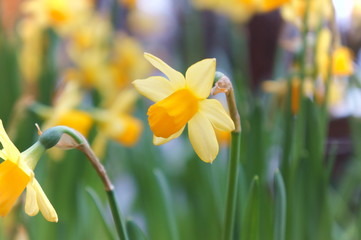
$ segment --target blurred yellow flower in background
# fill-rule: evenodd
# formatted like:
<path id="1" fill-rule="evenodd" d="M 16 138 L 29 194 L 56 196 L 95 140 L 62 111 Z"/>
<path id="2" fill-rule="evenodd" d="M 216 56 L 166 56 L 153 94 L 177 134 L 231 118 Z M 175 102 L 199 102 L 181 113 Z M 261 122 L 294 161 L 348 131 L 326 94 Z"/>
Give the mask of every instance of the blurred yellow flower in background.
<path id="1" fill-rule="evenodd" d="M 130 147 L 136 144 L 142 132 L 143 126 L 142 122 L 138 119 L 130 115 L 138 96 L 137 92 L 133 89 L 126 89 L 120 92 L 114 102 L 110 106 L 106 106 L 101 109 L 95 110 L 93 114 L 96 120 L 99 127 L 97 134 L 93 142 L 92 146 L 97 155 L 101 157 L 104 155 L 105 148 L 107 139 L 110 138 L 125 146 Z"/>
<path id="2" fill-rule="evenodd" d="M 332 4 L 331 0 L 291 0 L 281 8 L 281 14 L 285 21 L 289 22 L 293 24 L 301 29 L 303 25 L 306 12 L 308 13 L 307 20 L 307 25 L 310 29 L 314 29 L 319 26 L 322 22 L 321 21 L 327 20 L 331 18 L 332 14 Z M 308 12 L 307 10 L 308 7 Z"/>
<path id="3" fill-rule="evenodd" d="M 331 36 L 331 32 L 328 28 L 324 28 L 319 32 L 319 36 L 317 41 L 316 60 L 318 71 L 319 71 L 323 81 L 327 81 L 327 76 L 329 69 L 330 60 L 332 60 L 331 74 L 334 76 L 348 76 L 352 75 L 354 71 L 353 62 L 353 57 L 352 53 L 350 49 L 344 46 L 336 46 L 330 55 Z"/>
<path id="4" fill-rule="evenodd" d="M 37 181 L 34 174 L 33 170 L 42 153 L 45 151 L 45 148 L 38 143 L 35 144 L 27 150 L 21 153 L 19 151 L 11 141 L 6 133 L 1 120 L 0 121 L 0 141 L 3 147 L 3 148 L 0 152 L 0 157 L 5 160 L 0 165 L 0 216 L 6 216 L 9 212 L 25 188 L 27 188 L 25 211 L 28 215 L 33 216 L 37 214 L 40 210 L 45 219 L 51 222 L 57 222 L 58 218 L 56 212 Z"/>
<path id="5" fill-rule="evenodd" d="M 80 24 L 84 23 L 85 20 L 88 19 L 90 13 L 93 7 L 93 1 L 87 0 L 79 0 L 75 1 L 65 0 L 28 0 L 23 3 L 22 9 L 24 13 L 34 19 L 36 23 L 44 28 L 49 27 L 53 27 L 57 32 L 62 34 L 66 34 L 70 32 L 75 29 Z"/>
<path id="6" fill-rule="evenodd" d="M 333 107 L 340 103 L 344 98 L 347 84 L 343 79 L 339 80 L 335 79 L 332 79 L 329 83 L 329 87 L 328 91 L 327 102 L 328 106 Z M 325 84 L 321 84 L 316 87 L 315 92 L 315 99 L 318 104 L 320 104 L 324 103 L 326 97 L 325 90 Z"/>
<path id="7" fill-rule="evenodd" d="M 145 53 L 145 57 L 153 66 L 157 68 L 167 76 L 169 80 L 160 76 L 155 76 L 140 80 L 135 80 L 133 83 L 135 87 L 140 93 L 156 103 L 151 106 L 148 110 L 148 118 L 150 127 L 154 134 L 153 143 L 157 145 L 163 144 L 175 138 L 179 137 L 188 122 L 188 133 L 190 141 L 195 151 L 202 161 L 208 162 L 212 162 L 218 154 L 219 148 L 214 128 L 229 132 L 235 129 L 234 123 L 224 109 L 220 102 L 215 99 L 207 99 L 210 94 L 214 79 L 216 63 L 216 59 L 205 59 L 190 66 L 187 71 L 185 77 L 179 72 L 173 69 L 160 59 L 150 54 Z"/>
<path id="8" fill-rule="evenodd" d="M 43 52 L 44 36 L 41 28 L 37 25 L 36 25 L 32 19 L 25 19 L 19 23 L 19 35 L 21 39 L 22 43 L 19 53 L 19 63 L 22 76 L 23 80 L 27 83 L 27 87 L 34 88 L 34 85 L 38 79 L 42 67 L 41 63 Z"/>
<path id="9" fill-rule="evenodd" d="M 88 113 L 84 111 L 74 109 L 63 113 L 64 114 L 60 115 L 55 125 L 64 125 L 72 128 L 75 129 L 83 135 L 88 136 L 90 130 L 94 122 L 91 115 Z"/>
<path id="10" fill-rule="evenodd" d="M 349 76 L 353 74 L 354 70 L 352 58 L 352 53 L 350 49 L 346 47 L 340 46 L 334 50 L 332 58 L 332 72 L 334 75 L 345 76 Z"/>
<path id="11" fill-rule="evenodd" d="M 85 136 L 88 136 L 90 130 L 93 125 L 94 121 L 91 115 L 84 111 L 75 109 L 82 99 L 82 95 L 81 91 L 77 82 L 67 82 L 64 88 L 55 100 L 55 104 L 52 108 L 44 107 L 39 108 L 38 114 L 45 119 L 43 126 L 44 130 L 45 129 L 59 125 L 64 125 L 73 128 L 78 131 Z"/>
<path id="12" fill-rule="evenodd" d="M 116 38 L 115 42 L 114 51 L 114 55 L 112 61 L 112 68 L 114 72 L 115 76 L 115 85 L 122 87 L 127 86 L 132 80 L 146 76 L 150 71 L 150 65 L 145 60 L 143 56 L 143 49 L 139 42 L 135 39 L 125 34 L 119 34 Z"/>
<path id="13" fill-rule="evenodd" d="M 332 34 L 330 30 L 328 30 L 330 29 L 325 27 L 320 30 L 318 34 L 316 52 L 315 58 L 319 74 L 320 74 L 324 82 L 326 80 L 328 72 L 328 67 L 330 55 L 329 51 L 330 51 L 331 42 L 332 38 Z"/>

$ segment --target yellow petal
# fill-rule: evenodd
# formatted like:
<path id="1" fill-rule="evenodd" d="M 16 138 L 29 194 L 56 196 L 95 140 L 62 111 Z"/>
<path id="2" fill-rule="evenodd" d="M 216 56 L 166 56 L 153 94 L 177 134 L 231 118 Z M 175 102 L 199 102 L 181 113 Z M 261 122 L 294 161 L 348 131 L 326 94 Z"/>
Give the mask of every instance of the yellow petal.
<path id="1" fill-rule="evenodd" d="M 156 68 L 158 69 L 166 75 L 170 81 L 171 85 L 176 89 L 183 88 L 185 87 L 185 80 L 183 75 L 179 72 L 175 70 L 166 64 L 165 62 L 151 54 L 147 53 L 144 54 L 144 55 L 147 60 Z"/>
<path id="2" fill-rule="evenodd" d="M 178 131 L 169 137 L 167 138 L 158 137 L 154 135 L 153 138 L 153 144 L 156 145 L 161 145 L 166 143 L 173 139 L 174 139 L 180 136 L 182 133 L 185 127 L 185 126 Z"/>
<path id="3" fill-rule="evenodd" d="M 4 128 L 1 119 L 0 122 L 0 141 L 3 147 L 3 155 L 5 154 L 7 159 L 3 159 L 5 160 L 9 160 L 14 162 L 17 163 L 20 157 L 20 153 L 19 151 L 9 138 Z"/>
<path id="4" fill-rule="evenodd" d="M 92 146 L 92 148 L 93 150 L 96 155 L 97 156 L 101 159 L 103 159 L 104 155 L 105 155 L 105 151 L 107 142 L 107 135 L 106 135 L 101 131 L 100 130 L 93 141 Z"/>
<path id="5" fill-rule="evenodd" d="M 175 91 L 173 94 L 172 94 L 166 98 L 154 104 L 149 108 L 147 113 L 148 117 L 149 126 L 153 133 L 158 137 L 167 138 L 177 132 L 184 127 L 187 123 L 198 111 L 198 103 L 199 101 L 196 97 L 191 91 L 186 88 Z"/>
<path id="6" fill-rule="evenodd" d="M 288 2 L 290 2 L 290 0 L 264 0 L 262 1 L 261 2 L 261 6 L 260 11 L 263 12 L 267 12 L 272 11 L 279 7 Z"/>
<path id="7" fill-rule="evenodd" d="M 267 80 L 263 82 L 262 81 L 262 86 L 261 86 L 263 90 L 264 91 L 268 93 L 276 94 L 280 94 L 281 95 L 286 93 L 287 91 L 287 82 L 285 81 L 281 81 Z"/>
<path id="8" fill-rule="evenodd" d="M 0 150 L 0 158 L 4 159 L 5 161 L 7 157 L 6 158 L 6 153 L 3 152 L 3 150 Z"/>
<path id="9" fill-rule="evenodd" d="M 57 121 L 54 125 L 64 125 L 72 128 L 80 132 L 82 135 L 87 136 L 93 124 L 93 119 L 91 115 L 84 111 L 78 110 L 69 110 L 60 115 Z"/>
<path id="10" fill-rule="evenodd" d="M 219 146 L 216 137 L 215 132 L 211 123 L 203 113 L 198 113 L 189 121 L 188 126 L 188 133 L 190 141 L 195 151 L 202 161 L 210 163 L 215 159 L 217 155 L 219 150 Z"/>
<path id="11" fill-rule="evenodd" d="M 168 80 L 162 77 L 158 76 L 154 76 L 146 79 L 138 80 L 136 80 L 132 82 L 136 89 L 144 96 L 155 102 L 157 102 L 167 97 L 175 91 Z"/>
<path id="12" fill-rule="evenodd" d="M 234 123 L 230 117 L 224 109 L 222 105 L 218 100 L 214 99 L 205 99 L 205 100 L 199 102 L 200 111 L 205 115 L 215 128 L 219 129 L 219 130 L 228 132 L 233 131 L 235 127 Z"/>
<path id="13" fill-rule="evenodd" d="M 117 114 L 119 113 L 126 112 L 130 111 L 138 97 L 139 96 L 135 89 L 131 88 L 130 88 L 128 89 L 127 89 L 118 94 L 118 95 L 111 107 L 110 111 L 113 113 Z"/>
<path id="14" fill-rule="evenodd" d="M 207 98 L 210 94 L 211 89 L 214 81 L 214 78 L 216 66 L 216 60 L 217 59 L 214 58 L 210 59 L 205 59 L 196 63 L 189 67 L 186 73 L 186 82 L 188 87 L 193 91 L 196 96 L 202 99 L 203 99 Z"/>
<path id="15" fill-rule="evenodd" d="M 6 216 L 13 206 L 29 182 L 30 178 L 19 166 L 12 161 L 6 161 L 0 163 L 0 216 Z"/>
<path id="16" fill-rule="evenodd" d="M 40 185 L 35 178 L 34 180 L 33 178 L 33 182 L 32 182 L 34 190 L 35 190 L 37 199 L 37 202 L 40 210 L 45 219 L 50 222 L 58 222 L 58 217 L 56 212 L 52 205 L 45 194 Z"/>
<path id="17" fill-rule="evenodd" d="M 33 216 L 37 215 L 39 211 L 39 207 L 37 203 L 36 191 L 34 189 L 32 184 L 28 184 L 27 188 L 25 206 L 25 211 L 29 216 Z"/>
<path id="18" fill-rule="evenodd" d="M 113 134 L 110 134 L 115 140 L 124 145 L 128 147 L 135 145 L 138 141 L 142 131 L 143 127 L 142 121 L 129 115 L 122 115 L 124 116 L 119 116 L 119 120 L 121 125 L 123 126 L 122 131 L 118 132 L 114 132 Z"/>

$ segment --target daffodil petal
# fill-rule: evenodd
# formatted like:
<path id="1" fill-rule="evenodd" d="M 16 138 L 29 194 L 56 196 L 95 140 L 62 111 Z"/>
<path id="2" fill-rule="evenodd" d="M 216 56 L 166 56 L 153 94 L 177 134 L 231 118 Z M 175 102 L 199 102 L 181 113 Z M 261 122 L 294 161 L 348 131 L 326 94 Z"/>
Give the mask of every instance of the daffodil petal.
<path id="1" fill-rule="evenodd" d="M 180 89 L 185 87 L 185 80 L 183 75 L 179 72 L 175 70 L 165 63 L 165 62 L 151 54 L 147 53 L 144 54 L 144 55 L 147 60 L 156 68 L 162 72 L 167 76 L 170 81 L 171 85 L 176 89 Z"/>
<path id="2" fill-rule="evenodd" d="M 136 89 L 143 95 L 151 100 L 155 102 L 157 102 L 167 97 L 174 92 L 173 88 L 168 80 L 163 77 L 158 76 L 154 76 L 146 79 L 136 80 L 132 82 Z"/>
<path id="3" fill-rule="evenodd" d="M 188 123 L 188 133 L 190 141 L 195 151 L 202 161 L 210 163 L 215 159 L 217 155 L 219 150 L 219 146 L 216 137 L 215 132 L 211 123 L 203 113 L 197 113 Z"/>
<path id="4" fill-rule="evenodd" d="M 105 153 L 106 146 L 107 142 L 107 136 L 101 131 L 99 131 L 99 132 L 96 136 L 94 140 L 93 139 L 92 148 L 93 150 L 97 157 L 98 156 L 101 160 L 104 157 Z"/>
<path id="5" fill-rule="evenodd" d="M 31 182 L 30 184 L 28 184 L 26 192 L 25 211 L 29 216 L 33 216 L 37 215 L 39 211 L 39 207 L 37 201 L 37 197 L 36 192 Z"/>
<path id="6" fill-rule="evenodd" d="M 182 133 L 185 127 L 185 126 L 177 132 L 170 136 L 171 137 L 166 138 L 158 137 L 154 135 L 153 138 L 153 144 L 156 145 L 161 145 L 166 143 L 173 139 L 174 139 L 180 136 Z"/>
<path id="7" fill-rule="evenodd" d="M 229 132 L 234 130 L 236 128 L 235 127 L 234 123 L 230 117 L 224 109 L 222 105 L 218 100 L 214 99 L 206 99 L 204 100 L 199 102 L 199 107 L 201 112 L 205 115 L 215 128 L 219 129 L 220 130 Z"/>
<path id="8" fill-rule="evenodd" d="M 3 150 L 0 150 L 0 158 L 3 158 L 1 159 L 6 160 L 6 153 L 3 152 Z"/>
<path id="9" fill-rule="evenodd" d="M 110 111 L 113 113 L 117 114 L 121 112 L 126 112 L 130 110 L 134 105 L 134 104 L 138 97 L 139 96 L 136 90 L 132 88 L 130 88 L 121 92 L 112 104 Z"/>
<path id="10" fill-rule="evenodd" d="M 214 78 L 216 66 L 216 60 L 217 59 L 214 58 L 210 59 L 205 59 L 196 63 L 189 67 L 186 73 L 186 83 L 189 88 L 193 91 L 196 96 L 202 99 L 203 99 L 207 98 L 210 94 L 211 89 L 214 81 Z"/>
<path id="11" fill-rule="evenodd" d="M 4 128 L 1 119 L 0 122 L 0 141 L 3 147 L 2 153 L 4 154 L 1 154 L 7 158 L 3 160 L 9 160 L 14 162 L 17 163 L 20 157 L 20 153 L 19 151 L 9 138 Z"/>
<path id="12" fill-rule="evenodd" d="M 52 205 L 48 199 L 40 185 L 34 177 L 33 182 L 33 187 L 36 193 L 37 201 L 39 208 L 42 214 L 47 221 L 52 222 L 56 222 L 58 221 L 58 217 L 56 212 Z"/>

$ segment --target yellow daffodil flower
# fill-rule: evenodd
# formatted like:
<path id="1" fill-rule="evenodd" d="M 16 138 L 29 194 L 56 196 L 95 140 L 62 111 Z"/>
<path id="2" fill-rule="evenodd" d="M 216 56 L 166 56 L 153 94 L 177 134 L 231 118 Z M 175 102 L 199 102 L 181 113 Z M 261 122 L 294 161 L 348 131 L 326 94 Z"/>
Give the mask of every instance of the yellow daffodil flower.
<path id="1" fill-rule="evenodd" d="M 219 101 L 215 99 L 207 99 L 210 94 L 214 79 L 216 63 L 216 59 L 205 59 L 194 64 L 188 68 L 185 77 L 179 72 L 173 69 L 160 59 L 150 54 L 145 53 L 145 58 L 155 67 L 165 74 L 169 79 L 159 76 L 155 76 L 140 80 L 135 80 L 133 83 L 136 89 L 143 95 L 155 102 L 148 110 L 148 119 L 150 127 L 154 134 L 153 143 L 157 145 L 163 144 L 175 138 L 179 137 L 188 122 L 188 133 L 190 141 L 195 151 L 202 161 L 211 162 L 217 157 L 219 147 L 215 133 L 214 128 L 228 132 L 233 131 L 235 127 L 233 122 Z"/>
<path id="2" fill-rule="evenodd" d="M 108 137 L 116 141 L 125 146 L 130 147 L 134 145 L 138 142 L 140 136 L 143 128 L 142 122 L 138 119 L 132 116 L 129 112 L 131 111 L 138 96 L 137 92 L 133 89 L 126 89 L 118 94 L 118 96 L 112 104 L 108 107 L 94 111 L 94 116 L 96 119 L 99 126 L 99 130 L 97 135 L 94 140 L 92 146 L 94 150 L 99 157 L 103 156 L 106 144 Z"/>
<path id="3" fill-rule="evenodd" d="M 28 215 L 33 216 L 37 214 L 40 210 L 45 219 L 51 222 L 57 222 L 58 218 L 56 212 L 48 199 L 42 189 L 35 177 L 33 170 L 42 153 L 46 150 L 39 142 L 35 144 L 27 150 L 21 153 L 19 151 L 11 141 L 5 131 L 0 119 L 0 141 L 3 147 L 0 151 L 0 157 L 5 160 L 0 165 L 0 216 L 6 216 L 9 212 L 25 188 L 27 188 L 25 207 L 25 211 Z"/>
<path id="4" fill-rule="evenodd" d="M 316 54 L 315 57 L 318 70 L 323 80 L 327 78 L 329 59 L 329 52 L 332 38 L 332 34 L 330 30 L 328 28 L 324 28 L 322 29 L 321 29 L 318 35 L 317 42 Z"/>
<path id="5" fill-rule="evenodd" d="M 350 49 L 346 47 L 341 46 L 337 48 L 336 48 L 333 54 L 332 69 L 332 71 L 334 75 L 347 76 L 352 75 L 354 71 L 352 59 L 352 53 Z"/>
<path id="6" fill-rule="evenodd" d="M 346 82 L 341 79 L 332 79 L 329 83 L 328 95 L 327 102 L 328 106 L 331 107 L 337 106 L 343 99 L 345 95 L 347 84 Z M 315 99 L 318 104 L 323 104 L 325 100 L 326 96 L 325 91 L 326 90 L 324 85 L 319 85 L 315 90 Z"/>
<path id="7" fill-rule="evenodd" d="M 47 27 L 53 27 L 57 32 L 62 34 L 66 34 L 73 31 L 81 24 L 89 18 L 93 5 L 93 1 L 83 0 L 74 1 L 64 0 L 29 0 L 24 2 L 22 7 L 24 14 L 31 16 L 37 24 L 45 29 Z"/>
<path id="8" fill-rule="evenodd" d="M 20 69 L 22 77 L 27 84 L 27 88 L 33 88 L 40 74 L 42 65 L 43 47 L 44 42 L 42 29 L 34 23 L 34 21 L 30 19 L 24 19 L 19 25 L 19 36 L 22 42 L 19 54 L 19 61 Z M 28 89 L 26 90 L 30 91 L 33 89 Z"/>
<path id="9" fill-rule="evenodd" d="M 328 28 L 324 28 L 320 31 L 317 43 L 316 59 L 318 70 L 323 80 L 326 81 L 329 68 L 330 60 L 330 56 L 329 52 L 331 43 L 331 33 Z M 350 49 L 344 46 L 337 46 L 332 53 L 332 64 L 331 71 L 332 75 L 337 76 L 348 76 L 353 74 L 354 70 L 352 58 L 352 53 Z"/>
<path id="10" fill-rule="evenodd" d="M 307 11 L 308 13 L 308 18 L 307 24 L 310 29 L 314 29 L 319 26 L 322 20 L 326 19 L 330 19 L 332 15 L 332 1 L 328 0 L 291 0 L 281 8 L 281 14 L 285 21 L 292 23 L 296 26 L 300 28 L 304 25 L 304 18 Z M 307 10 L 308 7 L 308 12 Z"/>
<path id="11" fill-rule="evenodd" d="M 112 68 L 114 72 L 114 76 L 115 84 L 121 88 L 128 85 L 132 80 L 144 77 L 149 74 L 150 70 L 150 65 L 144 60 L 143 55 L 143 49 L 141 45 L 138 40 L 127 35 L 122 33 L 117 36 L 116 39 L 114 49 L 114 57 L 112 60 Z"/>
<path id="12" fill-rule="evenodd" d="M 66 86 L 58 97 L 52 109 L 48 108 L 40 110 L 39 114 L 47 120 L 43 125 L 44 129 L 59 125 L 64 125 L 73 128 L 78 131 L 85 136 L 87 136 L 94 122 L 91 115 L 84 111 L 80 110 L 76 110 L 75 107 L 80 103 L 82 96 L 79 86 L 77 82 L 67 82 Z"/>

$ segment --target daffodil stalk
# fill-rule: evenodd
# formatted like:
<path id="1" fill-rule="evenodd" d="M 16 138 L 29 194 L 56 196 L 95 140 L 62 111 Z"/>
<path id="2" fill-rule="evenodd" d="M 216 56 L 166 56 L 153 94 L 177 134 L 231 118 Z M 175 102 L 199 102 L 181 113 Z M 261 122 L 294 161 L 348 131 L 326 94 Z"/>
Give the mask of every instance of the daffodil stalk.
<path id="1" fill-rule="evenodd" d="M 228 170 L 227 196 L 226 203 L 225 213 L 224 217 L 222 239 L 225 240 L 229 240 L 233 238 L 233 233 L 236 208 L 237 192 L 239 169 L 238 162 L 239 164 L 240 144 L 240 139 L 241 125 L 240 118 L 236 104 L 233 87 L 231 82 L 229 78 L 223 74 L 218 71 L 215 76 L 216 83 L 211 92 L 212 96 L 219 93 L 225 93 L 230 113 L 230 116 L 236 126 L 232 133 L 232 139 L 231 152 Z"/>
<path id="2" fill-rule="evenodd" d="M 64 126 L 57 126 L 48 129 L 41 134 L 39 140 L 45 148 L 58 147 L 64 149 L 70 149 L 74 148 L 79 150 L 83 152 L 94 168 L 102 181 L 106 191 L 111 209 L 112 214 L 116 227 L 116 229 L 121 240 L 128 240 L 127 232 L 126 232 L 125 228 L 115 196 L 114 191 L 114 187 L 107 174 L 106 170 L 92 150 L 84 136 L 77 131 L 71 128 Z"/>

